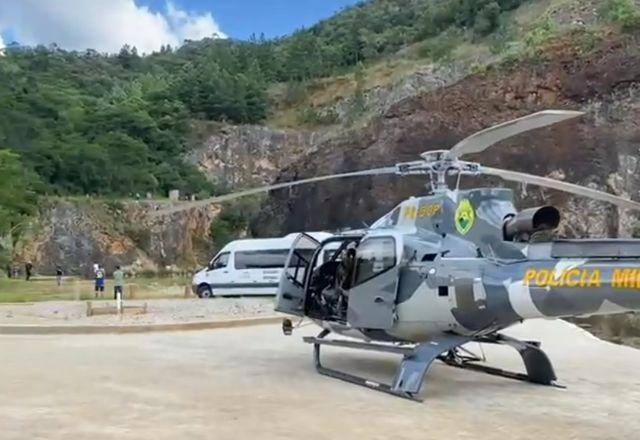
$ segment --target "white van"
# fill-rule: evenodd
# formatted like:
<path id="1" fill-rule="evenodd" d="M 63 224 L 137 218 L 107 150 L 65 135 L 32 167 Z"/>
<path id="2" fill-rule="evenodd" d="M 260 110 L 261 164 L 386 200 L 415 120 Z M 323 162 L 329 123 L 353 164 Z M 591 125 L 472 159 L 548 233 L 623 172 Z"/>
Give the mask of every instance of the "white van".
<path id="1" fill-rule="evenodd" d="M 236 240 L 226 245 L 210 262 L 208 266 L 195 274 L 192 283 L 192 291 L 201 298 L 209 298 L 215 296 L 250 295 L 276 295 L 281 274 L 286 262 L 291 246 L 299 234 L 295 233 L 281 238 Z M 320 242 L 333 236 L 328 232 L 307 233 Z"/>

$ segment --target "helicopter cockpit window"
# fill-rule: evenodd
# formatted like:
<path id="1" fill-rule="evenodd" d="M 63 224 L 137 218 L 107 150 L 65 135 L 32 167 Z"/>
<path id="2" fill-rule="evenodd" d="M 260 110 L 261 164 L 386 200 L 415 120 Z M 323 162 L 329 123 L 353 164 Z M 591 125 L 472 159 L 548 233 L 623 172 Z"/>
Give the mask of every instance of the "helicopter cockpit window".
<path id="1" fill-rule="evenodd" d="M 366 240 L 361 243 L 357 250 L 355 285 L 360 284 L 386 271 L 395 266 L 396 262 L 396 249 L 395 240 L 390 237 L 382 237 L 380 238 L 371 238 Z"/>
<path id="2" fill-rule="evenodd" d="M 323 262 L 327 262 L 331 260 L 333 258 L 337 251 L 335 249 L 331 249 L 329 250 L 324 250 L 323 257 Z M 339 256 L 336 256 L 336 261 L 339 261 Z"/>
<path id="3" fill-rule="evenodd" d="M 399 220 L 400 215 L 401 207 L 398 207 L 394 209 L 390 215 L 389 220 L 389 226 L 397 225 Z"/>

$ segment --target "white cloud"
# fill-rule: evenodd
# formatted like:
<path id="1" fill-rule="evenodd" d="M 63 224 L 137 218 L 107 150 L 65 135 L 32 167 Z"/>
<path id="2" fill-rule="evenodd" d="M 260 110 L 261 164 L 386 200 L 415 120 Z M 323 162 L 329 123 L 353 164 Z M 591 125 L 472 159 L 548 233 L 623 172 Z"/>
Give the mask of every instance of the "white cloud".
<path id="1" fill-rule="evenodd" d="M 0 30 L 10 30 L 18 42 L 25 45 L 47 44 L 54 43 L 65 49 L 83 50 L 89 48 L 104 52 L 117 52 L 125 43 L 136 47 L 140 53 L 147 53 L 159 49 L 161 45 L 170 44 L 175 47 L 181 44 L 186 39 L 195 40 L 213 36 L 225 37 L 211 13 L 195 14 L 187 12 L 168 1 L 164 12 L 155 12 L 144 6 L 137 5 L 135 0 L 28 0 L 10 1 L 0 0 Z"/>
<path id="2" fill-rule="evenodd" d="M 2 36 L 1 34 L 0 36 L 0 49 L 4 48 L 5 46 Z"/>

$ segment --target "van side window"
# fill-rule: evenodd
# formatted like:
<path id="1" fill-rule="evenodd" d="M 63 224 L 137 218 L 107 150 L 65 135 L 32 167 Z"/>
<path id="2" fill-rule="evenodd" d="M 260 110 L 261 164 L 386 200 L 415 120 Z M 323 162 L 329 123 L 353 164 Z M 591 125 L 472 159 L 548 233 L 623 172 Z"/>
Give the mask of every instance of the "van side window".
<path id="1" fill-rule="evenodd" d="M 226 268 L 228 264 L 229 260 L 229 257 L 230 253 L 226 252 L 227 253 L 220 254 L 210 265 L 210 269 L 214 270 L 217 269 Z"/>
<path id="2" fill-rule="evenodd" d="M 283 249 L 281 250 L 271 250 L 249 251 L 244 251 L 236 252 L 234 258 L 235 270 L 253 269 L 284 268 L 289 251 L 288 249 Z"/>
<path id="3" fill-rule="evenodd" d="M 391 237 L 380 237 L 367 239 L 361 243 L 357 249 L 356 264 L 355 285 L 360 284 L 386 271 L 395 266 L 396 260 L 395 240 Z"/>

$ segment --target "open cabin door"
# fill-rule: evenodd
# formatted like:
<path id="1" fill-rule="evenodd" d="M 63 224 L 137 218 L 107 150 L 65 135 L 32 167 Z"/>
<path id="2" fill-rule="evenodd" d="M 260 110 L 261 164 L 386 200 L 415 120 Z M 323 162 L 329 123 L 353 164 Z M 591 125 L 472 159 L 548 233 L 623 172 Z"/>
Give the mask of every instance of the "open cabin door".
<path id="1" fill-rule="evenodd" d="M 306 280 L 310 267 L 313 256 L 320 243 L 309 235 L 303 233 L 299 235 L 293 243 L 280 279 L 278 290 L 275 310 L 283 313 L 300 316 L 304 316 L 305 299 L 306 295 L 305 288 Z"/>
<path id="2" fill-rule="evenodd" d="M 389 329 L 394 325 L 397 293 L 401 257 L 400 253 L 401 248 L 393 237 L 370 237 L 363 240 L 357 249 L 353 287 L 349 291 L 347 320 L 351 327 L 369 329 Z"/>

